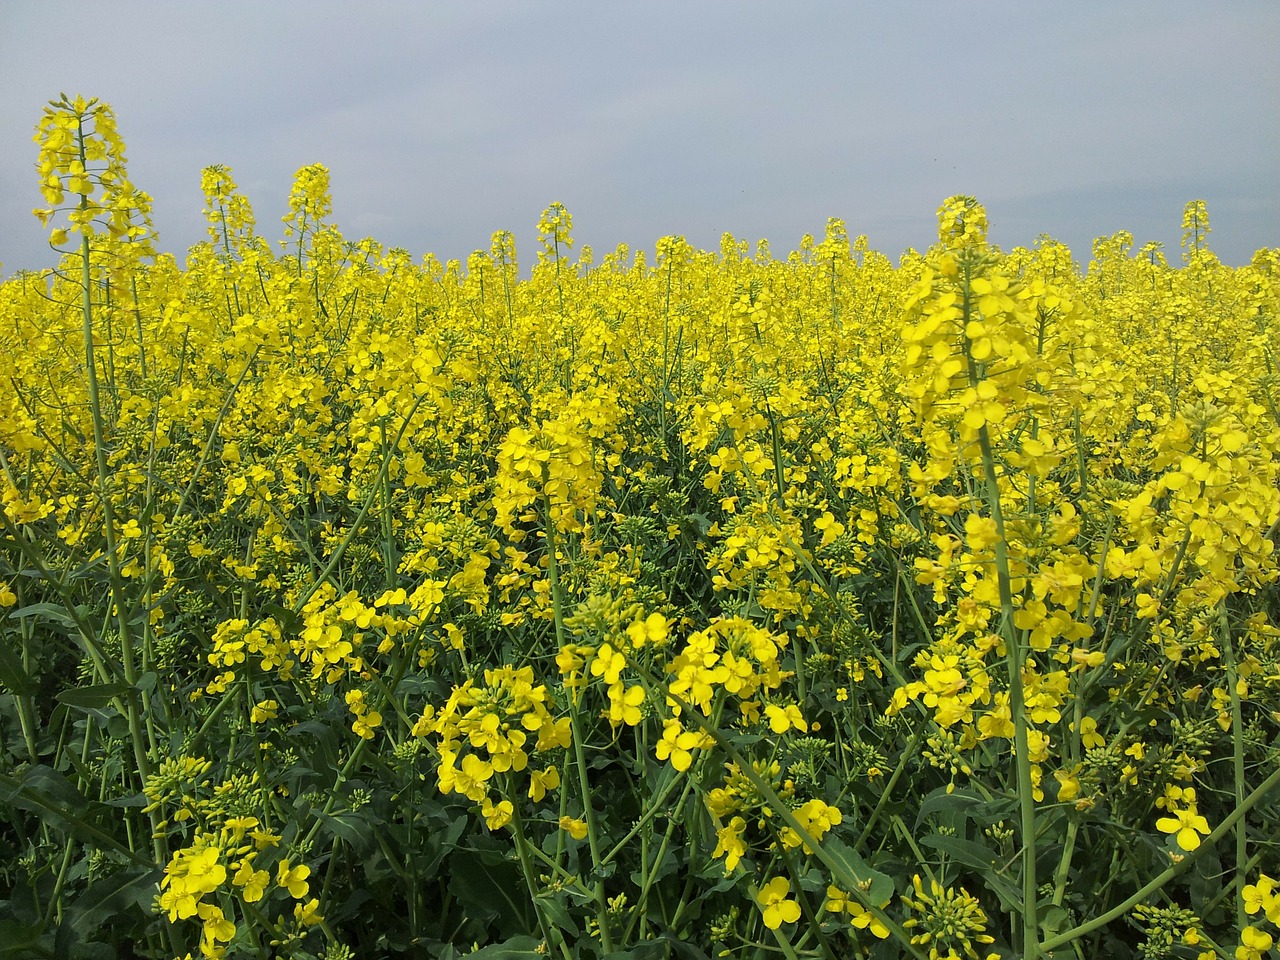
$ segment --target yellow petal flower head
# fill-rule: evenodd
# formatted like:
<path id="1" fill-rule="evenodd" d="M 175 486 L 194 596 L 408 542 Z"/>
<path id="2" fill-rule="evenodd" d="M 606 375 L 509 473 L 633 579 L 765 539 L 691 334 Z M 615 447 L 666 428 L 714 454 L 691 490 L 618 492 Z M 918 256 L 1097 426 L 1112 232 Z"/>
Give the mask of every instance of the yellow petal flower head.
<path id="1" fill-rule="evenodd" d="M 1197 812 L 1196 808 L 1194 804 L 1181 810 L 1169 811 L 1174 815 L 1161 818 L 1157 821 L 1157 828 L 1163 832 L 1176 835 L 1176 841 L 1182 850 L 1190 852 L 1198 848 L 1201 843 L 1200 834 L 1207 835 L 1211 832 L 1207 820 Z"/>
<path id="2" fill-rule="evenodd" d="M 801 908 L 795 900 L 788 899 L 790 888 L 789 880 L 783 877 L 775 877 L 759 890 L 756 897 L 757 903 L 761 906 L 765 925 L 772 930 L 776 930 L 784 923 L 790 923 L 798 921 L 801 915 Z"/>
<path id="3" fill-rule="evenodd" d="M 713 853 L 714 857 L 724 856 L 725 862 L 725 875 L 728 876 L 736 867 L 746 852 L 747 848 L 743 838 L 743 833 L 746 827 L 745 819 L 735 815 L 728 824 L 717 831 L 718 843 Z"/>
<path id="4" fill-rule="evenodd" d="M 937 212 L 939 227 L 938 233 L 940 242 L 947 246 L 966 244 L 986 244 L 988 224 L 985 208 L 972 196 L 958 195 L 947 198 Z"/>
<path id="5" fill-rule="evenodd" d="M 136 189 L 128 178 L 124 143 L 117 130 L 115 115 L 109 104 L 80 96 L 70 99 L 65 96 L 47 105 L 34 138 L 40 146 L 37 168 L 47 209 L 36 211 L 37 217 L 46 225 L 60 212 L 65 212 L 69 226 L 54 229 L 51 239 L 55 247 L 67 243 L 70 233 L 80 233 L 85 239 L 101 237 L 124 242 L 116 248 L 119 255 L 135 260 L 140 255 L 155 256 L 151 245 L 154 232 L 150 221 L 151 197 Z M 77 198 L 67 205 L 67 193 Z"/>
<path id="6" fill-rule="evenodd" d="M 1249 924 L 1241 933 L 1241 940 L 1234 953 L 1236 960 L 1264 960 L 1274 942 L 1272 935 Z"/>
<path id="7" fill-rule="evenodd" d="M 290 868 L 288 858 L 279 862 L 277 870 L 277 886 L 287 890 L 294 899 L 300 899 L 307 895 L 309 884 L 305 881 L 311 872 L 309 867 L 305 865 Z"/>

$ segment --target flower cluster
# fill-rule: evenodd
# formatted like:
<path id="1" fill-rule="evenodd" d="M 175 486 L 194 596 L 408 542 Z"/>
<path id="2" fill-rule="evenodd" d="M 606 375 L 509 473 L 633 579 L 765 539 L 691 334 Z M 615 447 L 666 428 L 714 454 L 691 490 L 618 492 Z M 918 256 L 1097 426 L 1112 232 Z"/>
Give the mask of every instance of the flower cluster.
<path id="1" fill-rule="evenodd" d="M 413 728 L 418 736 L 435 735 L 440 758 L 437 779 L 441 794 L 456 793 L 481 806 L 491 830 L 505 826 L 511 816 L 512 800 L 495 798 L 511 790 L 509 776 L 529 770 L 529 798 L 539 800 L 559 785 L 559 774 L 554 766 L 530 770 L 531 754 L 540 755 L 568 747 L 572 739 L 569 718 L 552 716 L 555 705 L 545 685 L 535 685 L 532 667 L 502 667 L 485 671 L 483 684 L 469 680 L 455 689 L 444 706 L 432 715 L 424 715 Z"/>
<path id="2" fill-rule="evenodd" d="M 79 96 L 49 102 L 34 138 L 41 145 L 37 168 L 41 178 L 41 189 L 48 208 L 34 211 L 46 227 L 59 212 L 65 212 L 70 229 L 54 228 L 50 241 L 56 248 L 67 244 L 69 231 L 92 238 L 103 229 L 111 239 L 134 241 L 148 247 L 152 236 L 149 218 L 151 198 L 132 184 L 127 175 L 124 141 L 118 132 L 114 113 L 107 103 Z M 73 195 L 77 201 L 67 204 L 67 194 Z"/>

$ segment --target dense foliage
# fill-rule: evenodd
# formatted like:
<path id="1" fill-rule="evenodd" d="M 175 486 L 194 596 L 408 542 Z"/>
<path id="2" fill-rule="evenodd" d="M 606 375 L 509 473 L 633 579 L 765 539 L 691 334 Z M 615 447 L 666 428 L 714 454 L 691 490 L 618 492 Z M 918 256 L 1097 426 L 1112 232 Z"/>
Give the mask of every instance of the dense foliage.
<path id="1" fill-rule="evenodd" d="M 938 241 L 893 263 L 835 220 L 783 260 L 726 235 L 716 253 L 667 236 L 655 250 L 572 257 L 571 217 L 558 203 L 543 214 L 537 262 L 522 280 L 509 233 L 460 265 L 343 237 L 332 223 L 326 169 L 299 170 L 279 252 L 258 234 L 250 206 L 222 166 L 204 171 L 210 237 L 179 263 L 152 250 L 147 196 L 132 187 L 109 108 L 64 98 L 41 121 L 39 171 L 58 269 L 17 275 L 0 286 L 0 606 L 0 954 L 55 957 L 624 957 L 1265 957 L 1280 924 L 1280 598 L 1275 547 L 1280 516 L 1280 249 L 1231 269 L 1210 252 L 1204 204 L 1187 205 L 1180 265 L 1122 233 L 1096 242 L 1086 271 L 1054 240 L 1004 253 L 987 242 L 984 210 L 966 196 L 942 204 Z"/>

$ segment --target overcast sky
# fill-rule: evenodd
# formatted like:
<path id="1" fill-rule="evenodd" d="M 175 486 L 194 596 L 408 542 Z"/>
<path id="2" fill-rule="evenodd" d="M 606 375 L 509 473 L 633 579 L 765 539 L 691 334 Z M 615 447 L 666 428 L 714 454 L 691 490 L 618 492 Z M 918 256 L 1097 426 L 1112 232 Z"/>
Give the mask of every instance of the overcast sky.
<path id="1" fill-rule="evenodd" d="M 932 243 L 939 202 L 956 192 L 975 195 L 987 206 L 993 240 L 1007 249 L 1049 233 L 1087 264 L 1092 238 L 1127 228 L 1140 244 L 1161 240 L 1176 263 L 1184 203 L 1206 199 L 1213 229 L 1209 245 L 1229 264 L 1247 263 L 1254 249 L 1280 244 L 1280 2 L 1248 2 L 835 2 L 693 0 L 630 2 L 344 2 L 0 0 L 0 271 L 5 275 L 55 262 L 31 209 L 40 205 L 32 134 L 45 102 L 63 92 L 103 98 L 116 109 L 134 183 L 154 196 L 154 218 L 162 248 L 180 254 L 204 237 L 200 170 L 225 163 L 255 207 L 260 234 L 277 241 L 294 171 L 316 161 L 331 168 L 336 222 L 349 240 L 371 235 L 388 246 L 464 260 L 499 228 L 513 230 L 525 269 L 533 261 L 538 214 L 557 199 L 573 213 L 575 238 L 602 255 L 621 242 L 651 250 L 658 237 L 680 233 L 702 248 L 717 249 L 723 231 L 751 241 L 765 236 L 780 257 L 836 215 L 888 256 Z"/>

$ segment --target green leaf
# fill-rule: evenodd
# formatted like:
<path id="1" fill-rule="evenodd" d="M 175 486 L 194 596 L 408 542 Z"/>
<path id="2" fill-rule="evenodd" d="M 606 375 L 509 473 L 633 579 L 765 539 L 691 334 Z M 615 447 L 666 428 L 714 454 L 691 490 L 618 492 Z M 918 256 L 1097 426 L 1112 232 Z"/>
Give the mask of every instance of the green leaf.
<path id="1" fill-rule="evenodd" d="M 670 846 L 662 851 L 662 859 L 647 873 L 642 869 L 637 869 L 629 874 L 631 881 L 638 887 L 642 887 L 647 883 L 654 886 L 683 869 L 687 869 L 687 865 L 681 863 L 677 853 Z M 707 865 L 706 873 L 699 875 L 705 878 L 713 877 L 717 880 L 723 877 L 723 868 L 721 864 L 716 863 Z"/>
<path id="2" fill-rule="evenodd" d="M 544 894 L 537 897 L 537 908 L 540 914 L 545 917 L 561 930 L 574 934 L 579 933 L 577 924 L 574 922 L 562 895 L 548 895 Z"/>
<path id="3" fill-rule="evenodd" d="M 983 801 L 977 792 L 961 789 L 948 793 L 946 787 L 940 787 L 927 796 L 921 804 L 915 822 L 917 829 L 928 817 L 938 814 L 960 814 L 966 817 L 970 810 Z"/>
<path id="4" fill-rule="evenodd" d="M 464 956 L 476 960 L 541 960 L 546 955 L 538 951 L 542 941 L 536 938 L 525 935 L 519 935 L 511 938 L 499 944 L 493 944 Z"/>
<path id="5" fill-rule="evenodd" d="M 696 946 L 688 942 L 686 938 L 665 929 L 659 936 L 655 937 L 654 942 L 665 944 L 668 949 L 667 956 L 673 956 L 682 960 L 710 960 L 707 954 Z"/>
<path id="6" fill-rule="evenodd" d="M 663 940 L 652 940 L 638 944 L 632 948 L 624 951 L 614 951 L 607 954 L 604 960 L 666 960 L 671 954 L 670 942 Z"/>
<path id="7" fill-rule="evenodd" d="M 124 696 L 137 692 L 137 688 L 127 683 L 111 683 L 72 688 L 61 691 L 56 696 L 57 700 L 69 706 L 86 709 L 99 709 L 108 705 L 114 698 Z"/>
<path id="8" fill-rule="evenodd" d="M 999 858 L 995 852 L 983 844 L 962 838 L 932 834 L 920 839 L 920 844 L 937 849 L 952 859 L 977 871 L 991 890 L 997 894 L 1006 909 L 1021 913 L 1022 898 L 1015 885 L 997 873 L 996 868 Z"/>
<path id="9" fill-rule="evenodd" d="M 318 719 L 310 719 L 298 723 L 289 728 L 288 732 L 289 736 L 298 737 L 305 735 L 310 735 L 326 745 L 336 746 L 337 736 L 332 726 Z"/>
<path id="10" fill-rule="evenodd" d="M 1042 939 L 1055 935 L 1060 932 L 1070 922 L 1070 914 L 1064 907 L 1054 904 L 1042 905 L 1038 916 L 1039 926 L 1044 935 Z"/>
<path id="11" fill-rule="evenodd" d="M 38 798 L 40 802 L 51 801 L 62 805 L 72 810 L 84 810 L 90 802 L 63 774 L 44 764 L 37 764 L 22 769 L 20 773 L 20 784 L 12 795 L 11 800 L 15 805 L 22 805 L 22 797 Z"/>
<path id="12" fill-rule="evenodd" d="M 141 865 L 152 866 L 150 859 L 142 856 L 90 821 L 85 815 L 86 811 L 104 811 L 108 809 L 102 804 L 93 804 L 86 798 L 61 774 L 44 765 L 23 769 L 21 779 L 0 773 L 0 796 L 13 807 L 32 811 L 46 820 L 51 819 L 59 822 L 74 835 L 100 848 L 112 850 Z"/>
<path id="13" fill-rule="evenodd" d="M 300 739 L 308 735 L 314 738 L 318 749 L 313 753 L 304 753 L 304 758 L 313 766 L 338 766 L 338 734 L 332 726 L 318 719 L 310 719 L 296 724 L 288 730 L 288 737 Z"/>
<path id="14" fill-rule="evenodd" d="M 603 864 L 598 867 L 591 869 L 588 876 L 592 882 L 602 881 L 613 876 L 616 871 L 616 861 L 610 861 L 609 863 Z"/>
<path id="15" fill-rule="evenodd" d="M 75 628 L 75 622 L 63 606 L 49 602 L 40 602 L 22 607 L 9 613 L 10 619 L 24 619 L 30 617 L 40 618 L 50 620 L 69 628 Z"/>
<path id="16" fill-rule="evenodd" d="M 320 820 L 331 834 L 347 843 L 359 856 L 365 856 L 371 851 L 375 842 L 372 833 L 374 826 L 367 818 L 358 814 L 344 813 L 329 816 L 321 811 L 314 811 L 314 815 Z"/>
<path id="17" fill-rule="evenodd" d="M 0 957 L 31 957 L 31 949 L 39 943 L 43 932 L 39 925 L 31 925 L 11 920 L 2 920 L 0 924 Z"/>
<path id="18" fill-rule="evenodd" d="M 1206 923 L 1221 922 L 1226 915 L 1226 907 L 1221 897 L 1223 869 L 1220 857 L 1216 850 L 1211 849 L 1198 859 L 1189 877 L 1190 908 Z"/>
<path id="19" fill-rule="evenodd" d="M 11 648 L 9 638 L 0 638 L 0 683 L 12 693 L 25 696 L 35 692 L 36 684 L 24 669 L 19 655 Z"/>
<path id="20" fill-rule="evenodd" d="M 163 870 L 156 868 L 142 868 L 134 866 L 121 868 L 110 875 L 94 882 L 75 900 L 66 922 L 74 927 L 79 937 L 86 938 L 115 917 L 134 911 L 145 916 L 149 911 Z"/>
<path id="21" fill-rule="evenodd" d="M 150 801 L 144 792 L 138 792 L 133 794 L 101 801 L 101 805 L 105 807 L 118 808 L 134 808 L 141 809 L 147 806 Z"/>
<path id="22" fill-rule="evenodd" d="M 513 935 L 518 931 L 532 927 L 532 920 L 527 916 L 529 905 L 523 879 L 518 865 L 496 850 L 479 850 L 473 848 L 457 850 L 449 860 L 450 889 L 472 918 L 496 921 L 503 934 Z"/>
<path id="23" fill-rule="evenodd" d="M 276 603 L 266 603 L 264 607 L 264 612 L 275 619 L 281 628 L 286 634 L 301 630 L 302 619 L 298 614 Z"/>
<path id="24" fill-rule="evenodd" d="M 993 869 L 998 860 L 997 853 L 983 844 L 957 837 L 934 834 L 930 834 L 920 839 L 922 845 L 932 847 L 947 855 L 951 859 L 985 873 Z"/>
<path id="25" fill-rule="evenodd" d="M 866 892 L 868 900 L 874 904 L 879 905 L 888 902 L 895 892 L 894 883 L 889 876 L 874 869 L 853 849 L 834 837 L 828 837 L 822 841 L 823 850 L 831 855 Z"/>
<path id="26" fill-rule="evenodd" d="M 969 817 L 976 825 L 984 827 L 993 825 L 1013 817 L 1018 809 L 1019 801 L 1015 796 L 1002 799 L 993 799 L 974 805 L 968 812 Z"/>

